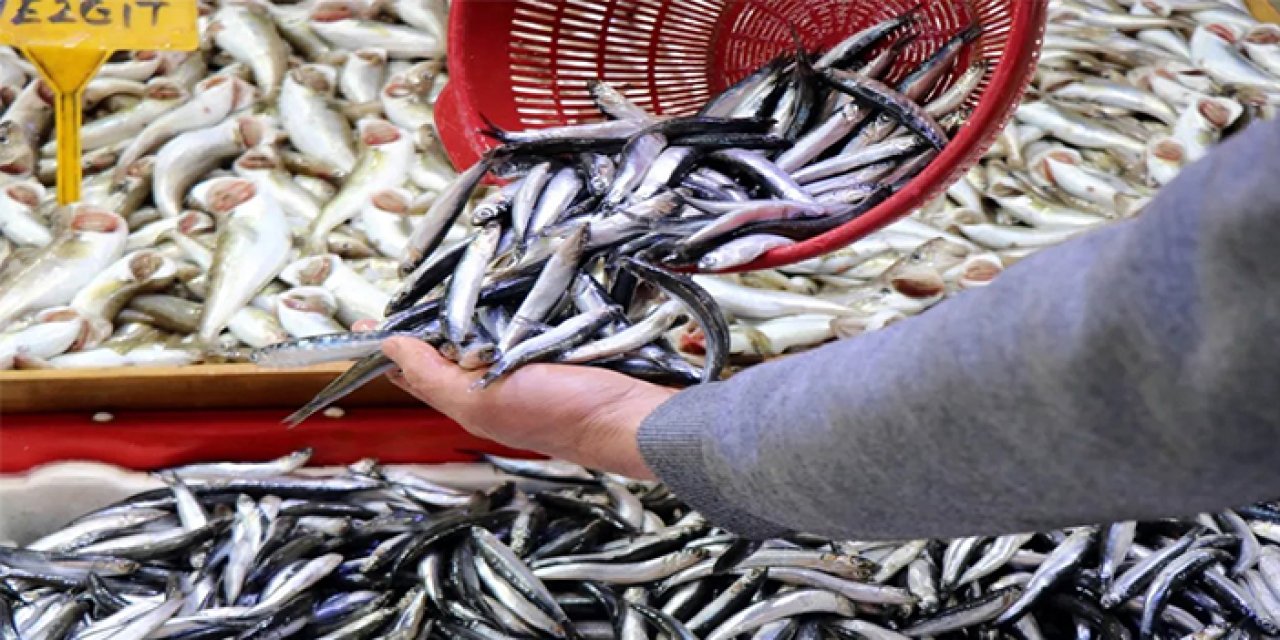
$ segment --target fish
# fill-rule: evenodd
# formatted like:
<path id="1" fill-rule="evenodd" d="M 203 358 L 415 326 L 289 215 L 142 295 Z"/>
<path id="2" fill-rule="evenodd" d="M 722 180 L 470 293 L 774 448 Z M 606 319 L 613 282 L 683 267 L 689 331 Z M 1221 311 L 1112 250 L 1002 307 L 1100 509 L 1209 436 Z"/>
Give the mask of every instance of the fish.
<path id="1" fill-rule="evenodd" d="M 401 275 L 407 275 L 415 271 L 437 249 L 447 236 L 448 230 L 461 215 L 471 194 L 484 177 L 488 169 L 488 162 L 481 161 L 461 174 L 433 201 L 431 206 L 421 218 L 415 222 L 402 257 Z"/>
<path id="2" fill-rule="evenodd" d="M 175 217 L 181 213 L 181 203 L 186 192 L 198 178 L 227 159 L 236 156 L 254 146 L 270 142 L 276 135 L 276 125 L 273 119 L 265 116 L 243 116 L 225 120 L 211 127 L 189 131 L 173 138 L 158 150 L 153 170 L 152 191 L 156 205 L 162 216 Z"/>
<path id="3" fill-rule="evenodd" d="M 1041 532 L 1056 549 L 1038 560 L 1041 579 L 1010 562 L 1001 563 L 933 610 L 917 600 L 920 579 L 909 575 L 940 545 L 952 549 L 950 566 L 966 565 L 986 538 L 907 544 L 837 540 L 800 534 L 750 543 L 713 527 L 659 485 L 596 475 L 568 462 L 486 457 L 522 480 L 521 496 L 501 477 L 481 493 L 488 507 L 474 513 L 470 490 L 478 486 L 447 467 L 394 467 L 367 460 L 346 468 L 304 470 L 309 450 L 261 463 L 200 463 L 160 472 L 170 486 L 138 494 L 82 516 L 24 548 L 0 548 L 0 562 L 7 574 L 35 584 L 16 583 L 21 597 L 0 596 L 0 604 L 18 612 L 15 628 L 41 628 L 62 609 L 58 601 L 94 601 L 68 624 L 72 632 L 95 634 L 136 624 L 178 634 L 193 629 L 281 629 L 314 637 L 355 632 L 399 636 L 397 629 L 425 624 L 422 607 L 438 600 L 437 626 L 566 637 L 594 637 L 596 621 L 606 618 L 630 635 L 649 625 L 673 638 L 720 637 L 777 632 L 776 624 L 816 628 L 794 622 L 815 614 L 830 632 L 889 639 L 936 636 L 988 626 L 1017 602 L 1027 602 L 1015 629 L 1049 638 L 1049 620 L 1076 620 L 1107 637 L 1133 637 L 1159 630 L 1191 634 L 1211 629 L 1169 601 L 1181 597 L 1212 607 L 1222 624 L 1255 625 L 1265 633 L 1271 623 L 1251 593 L 1266 586 L 1280 548 L 1264 536 L 1255 566 L 1234 581 L 1217 570 L 1237 558 L 1235 539 L 1197 525 L 1194 518 L 1134 523 L 1124 565 L 1156 554 L 1167 559 L 1120 616 L 1103 608 L 1092 588 L 1035 592 L 1037 584 L 1092 580 L 1092 550 L 1101 528 Z M 875 557 L 887 562 L 890 555 L 916 555 L 905 577 L 874 585 Z M 607 522 L 638 507 L 656 529 L 638 537 Z M 745 542 L 754 550 L 723 579 L 713 579 L 718 556 Z M 1267 522 L 1267 503 L 1232 510 L 1249 526 Z M 687 602 L 684 613 L 650 607 L 679 592 Z M 177 597 L 161 579 L 199 586 Z M 994 555 L 1001 557 L 1033 536 L 1012 537 Z M 514 546 L 516 529 L 531 537 L 521 552 Z M 223 557 L 213 564 L 188 564 L 208 553 Z M 1166 535 L 1173 530 L 1187 533 L 1175 542 Z M 441 501 L 437 506 L 405 498 Z"/>
<path id="4" fill-rule="evenodd" d="M 331 253 L 303 258 L 289 264 L 278 274 L 281 280 L 295 287 L 320 286 L 332 293 L 337 304 L 337 318 L 348 327 L 364 319 L 381 320 L 390 297 L 372 283 L 358 274 L 339 257 Z"/>
<path id="5" fill-rule="evenodd" d="M 1265 70 L 1274 76 L 1280 77 L 1280 32 L 1275 25 L 1262 24 L 1254 26 L 1250 29 L 1243 40 L 1243 47 L 1251 62 Z"/>
<path id="6" fill-rule="evenodd" d="M 74 296 L 69 303 L 70 307 L 108 327 L 132 297 L 143 291 L 161 289 L 170 284 L 177 276 L 177 263 L 154 250 L 143 249 L 126 254 L 100 272 Z M 91 342 L 82 347 L 98 346 Z"/>
<path id="7" fill-rule="evenodd" d="M 332 164 L 344 174 L 351 173 L 356 163 L 356 154 L 350 126 L 346 118 L 330 107 L 338 82 L 337 71 L 326 65 L 308 64 L 289 70 L 285 75 L 280 93 L 279 106 L 282 127 L 287 134 L 292 145 L 302 154 L 322 159 Z"/>
<path id="8" fill-rule="evenodd" d="M 127 238 L 127 225 L 121 217 L 109 211 L 90 205 L 79 205 L 70 209 L 66 230 L 58 235 L 22 268 L 9 271 L 0 283 L 0 328 L 8 325 L 25 313 L 69 303 L 82 288 L 90 283 L 98 272 L 117 260 L 123 251 Z"/>
<path id="9" fill-rule="evenodd" d="M 336 14 L 332 16 L 312 15 L 311 26 L 319 36 L 333 46 L 346 49 L 377 48 L 385 51 L 390 59 L 420 58 L 437 58 L 444 54 L 443 40 L 436 34 L 422 31 L 398 24 L 388 24 L 376 21 L 345 17 Z"/>
<path id="10" fill-rule="evenodd" d="M 1197 26 L 1190 39 L 1191 63 L 1204 69 L 1217 81 L 1226 85 L 1254 87 L 1270 91 L 1280 90 L 1280 79 L 1252 63 L 1237 47 L 1243 36 L 1230 25 L 1219 22 L 1211 22 Z"/>
<path id="11" fill-rule="evenodd" d="M 48 226 L 35 215 L 34 210 L 45 194 L 45 189 L 39 182 L 32 180 L 11 183 L 0 189 L 0 231 L 6 239 L 19 246 L 45 247 L 53 240 L 53 235 Z"/>
<path id="12" fill-rule="evenodd" d="M 257 188 L 267 193 L 274 202 L 278 203 L 289 220 L 291 229 L 298 229 L 310 224 L 320 215 L 321 200 L 296 181 L 293 176 L 285 170 L 283 161 L 275 151 L 269 147 L 259 146 L 249 150 L 237 158 L 233 164 L 233 171 L 239 177 L 249 180 Z"/>
<path id="13" fill-rule="evenodd" d="M 157 78 L 148 82 L 142 96 L 142 100 L 132 107 L 115 112 L 108 116 L 96 119 L 81 129 L 81 143 L 83 151 L 91 151 L 111 146 L 133 138 L 155 119 L 185 103 L 189 97 L 186 90 L 175 82 L 162 78 Z M 41 148 L 42 156 L 55 156 L 56 150 L 55 142 L 51 141 Z"/>
<path id="14" fill-rule="evenodd" d="M 543 322 L 556 304 L 570 288 L 578 271 L 589 236 L 588 227 L 582 225 L 575 232 L 563 240 L 544 266 L 528 295 L 514 313 L 506 332 L 500 338 L 497 346 L 500 352 L 507 352 L 531 334 L 537 325 Z"/>
<path id="15" fill-rule="evenodd" d="M 358 136 L 365 147 L 350 175 L 333 199 L 323 206 L 307 236 L 307 250 L 312 253 L 324 253 L 327 246 L 327 235 L 338 226 L 356 216 L 374 194 L 400 185 L 406 179 L 408 160 L 413 152 L 413 143 L 406 132 L 381 119 L 364 119 L 357 124 Z"/>
<path id="16" fill-rule="evenodd" d="M 503 353 L 495 364 L 473 386 L 478 389 L 482 389 L 490 385 L 513 370 L 527 363 L 553 358 L 560 352 L 586 341 L 592 334 L 618 315 L 618 308 L 608 308 L 584 312 L 537 336 L 524 341 Z"/>
<path id="17" fill-rule="evenodd" d="M 419 140 L 424 134 L 429 137 L 434 137 L 434 108 L 426 98 L 411 83 L 407 77 L 395 76 L 384 85 L 379 95 L 382 110 L 391 122 L 405 130 L 415 133 L 415 140 Z"/>
<path id="18" fill-rule="evenodd" d="M 61 307 L 52 307 L 38 312 L 27 325 L 17 329 L 0 332 L 0 370 L 13 368 L 16 364 L 32 360 L 45 360 L 50 359 L 82 344 L 101 342 L 110 332 L 110 328 L 91 324 L 92 320 L 73 308 Z"/>
<path id="19" fill-rule="evenodd" d="M 743 632 L 751 631 L 779 619 L 804 614 L 829 613 L 848 618 L 853 617 L 853 604 L 842 597 L 826 591 L 806 589 L 799 589 L 754 604 L 736 613 L 707 635 L 708 640 L 725 640 Z"/>
<path id="20" fill-rule="evenodd" d="M 321 287 L 310 286 L 308 287 L 296 287 L 281 294 L 276 300 L 276 313 L 282 327 L 293 337 L 303 339 L 343 333 L 344 327 L 335 318 L 339 307 L 335 297 L 330 291 Z"/>
<path id="21" fill-rule="evenodd" d="M 260 191 L 249 180 L 233 179 L 221 185 L 217 192 L 210 194 L 211 210 L 226 216 L 218 231 L 212 264 L 209 269 L 210 279 L 210 292 L 201 314 L 198 338 L 206 345 L 211 345 L 236 312 L 250 301 L 259 290 L 277 276 L 287 263 L 291 242 L 289 229 L 283 213 L 264 191 Z"/>
<path id="22" fill-rule="evenodd" d="M 338 76 L 338 87 L 341 94 L 353 103 L 362 104 L 375 102 L 384 83 L 388 62 L 386 50 L 370 47 L 354 50 L 345 60 Z"/>
<path id="23" fill-rule="evenodd" d="M 254 86 L 235 76 L 215 75 L 195 85 L 191 99 L 149 122 L 119 153 L 117 165 L 112 174 L 115 181 L 121 180 L 127 170 L 149 152 L 182 133 L 215 125 L 233 113 L 248 107 L 257 96 Z"/>
<path id="24" fill-rule="evenodd" d="M 229 3 L 221 4 L 207 30 L 211 32 L 216 45 L 252 70 L 254 82 L 264 96 L 272 98 L 280 91 L 287 65 L 289 48 L 277 30 L 269 14 L 263 6 L 251 3 Z"/>
<path id="25" fill-rule="evenodd" d="M 1074 532 L 1060 544 L 1054 550 L 1037 569 L 1021 593 L 993 622 L 998 625 L 1015 621 L 1025 614 L 1035 601 L 1072 573 L 1091 549 L 1096 539 L 1097 533 L 1096 529 L 1085 527 Z"/>
<path id="26" fill-rule="evenodd" d="M 485 227 L 467 247 L 450 281 L 450 285 L 445 300 L 442 322 L 446 336 L 454 345 L 461 345 L 466 339 L 471 330 L 474 313 L 479 299 L 485 268 L 492 259 L 498 247 L 502 231 L 499 225 L 491 223 Z"/>
<path id="27" fill-rule="evenodd" d="M 489 131 L 503 144 L 479 165 L 456 173 L 427 119 L 446 74 L 444 8 L 433 0 L 394 2 L 314 2 L 285 6 L 211 6 L 202 21 L 203 51 L 118 58 L 90 87 L 86 125 L 138 109 L 150 84 L 190 93 L 117 149 L 103 147 L 86 167 L 85 200 L 128 218 L 133 233 L 124 252 L 154 250 L 176 264 L 182 276 L 155 293 L 143 292 L 110 320 L 137 333 L 190 344 L 191 316 L 212 299 L 210 286 L 214 233 L 185 207 L 207 208 L 207 192 L 226 181 L 227 166 L 281 207 L 290 236 L 285 262 L 316 255 L 351 288 L 330 287 L 337 313 L 320 315 L 327 330 L 341 333 L 357 319 L 385 317 L 381 335 L 418 334 L 438 345 L 444 299 L 475 230 L 496 223 L 505 230 L 479 282 L 471 334 L 445 349 L 483 371 L 507 334 L 547 331 L 584 312 L 575 302 L 620 311 L 579 343 L 547 345 L 546 358 L 600 356 L 580 363 L 686 384 L 870 330 L 925 312 L 965 288 L 990 284 L 1004 267 L 1092 228 L 1141 213 L 1143 203 L 1199 153 L 1252 118 L 1267 117 L 1273 100 L 1259 84 L 1232 82 L 1192 59 L 1190 36 L 1202 27 L 1234 37 L 1236 55 L 1266 75 L 1267 32 L 1241 10 L 1171 2 L 1116 7 L 1103 2 L 1053 4 L 1038 83 L 993 150 L 960 182 L 911 217 L 919 226 L 883 232 L 844 254 L 725 281 L 737 284 L 724 298 L 665 280 L 671 270 L 739 268 L 764 252 L 823 232 L 869 211 L 932 161 L 930 143 L 900 121 L 924 114 L 953 136 L 991 70 L 973 43 L 978 29 L 920 38 L 916 14 L 885 14 L 835 48 L 787 51 L 706 104 L 702 118 L 649 114 L 635 88 L 582 74 L 568 86 L 605 118 L 527 131 Z M 282 93 L 291 77 L 320 76 L 324 86 L 309 102 L 332 123 L 381 120 L 408 143 L 394 175 L 373 189 L 329 158 L 304 151 L 310 119 L 284 117 Z M 51 182 L 53 164 L 39 161 L 52 130 L 51 96 L 16 54 L 0 55 L 0 74 L 20 80 L 5 95 L 3 173 Z M 283 340 L 276 299 L 283 286 L 278 276 L 231 315 L 217 342 L 242 355 Z M 204 166 L 189 146 L 149 157 L 182 136 L 248 119 L 270 127 Z M 759 318 L 726 309 L 753 297 L 772 301 L 779 290 L 845 309 L 776 309 Z M 803 214 L 737 226 L 724 216 L 763 201 L 804 202 Z M 560 262 L 554 281 L 573 280 L 575 287 L 533 287 L 554 256 L 583 227 L 586 241 L 573 269 Z M 852 83 L 869 98 L 895 106 L 888 116 L 825 84 L 804 82 L 806 59 L 820 72 Z M 936 236 L 967 247 L 945 266 L 903 260 Z M 133 362 L 168 353 L 132 346 L 123 353 L 59 354 L 63 362 Z M 1243 112 L 1219 129 L 1191 106 L 1204 99 L 1235 101 Z M 27 214 L 55 236 L 62 220 L 47 188 Z M 372 354 L 324 400 L 388 366 Z M 640 260 L 676 294 L 640 281 L 628 260 Z M 9 274 L 35 253 L 9 239 Z M 764 145 L 769 130 L 795 134 L 796 148 Z M 535 325 L 514 318 L 525 302 L 547 309 Z M 693 322 L 656 333 L 683 304 Z M 889 75 L 889 65 L 908 51 L 923 62 Z M 353 334 L 351 355 L 365 354 L 373 339 Z M 586 301 L 584 277 L 608 297 Z M 359 255 L 381 260 L 379 268 L 355 268 Z M 386 272 L 387 258 L 404 262 L 403 276 Z M 285 51 L 284 62 L 245 51 Z M 633 352 L 602 356 L 650 337 Z M 492 189 L 481 183 L 499 175 L 508 184 Z M 145 227 L 157 214 L 176 222 Z M 352 141 L 357 155 L 368 152 L 365 141 Z M 794 117 L 809 102 L 813 118 Z M 22 366 L 41 366 L 36 358 L 19 358 Z"/>

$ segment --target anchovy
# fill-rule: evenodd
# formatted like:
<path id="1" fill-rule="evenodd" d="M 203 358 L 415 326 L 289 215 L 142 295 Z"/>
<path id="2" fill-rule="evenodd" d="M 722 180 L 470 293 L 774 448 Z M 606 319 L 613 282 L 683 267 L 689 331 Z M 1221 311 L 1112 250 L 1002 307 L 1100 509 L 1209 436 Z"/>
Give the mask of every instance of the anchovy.
<path id="1" fill-rule="evenodd" d="M 853 616 L 853 605 L 842 597 L 828 592 L 816 590 L 799 590 L 786 593 L 754 604 L 733 615 L 705 637 L 709 640 L 726 640 L 741 633 L 753 630 L 776 620 L 803 614 L 830 613 L 848 618 Z"/>
<path id="2" fill-rule="evenodd" d="M 1140 638 L 1147 638 L 1151 637 L 1157 617 L 1166 604 L 1172 589 L 1203 572 L 1219 559 L 1218 552 L 1207 550 L 1194 550 L 1173 560 L 1156 575 L 1148 588 L 1145 596 L 1140 629 Z"/>
<path id="3" fill-rule="evenodd" d="M 1020 617 L 1046 592 L 1074 572 L 1092 547 L 1096 539 L 1097 531 L 1092 528 L 1083 528 L 1076 531 L 1056 548 L 1037 569 L 1019 597 L 995 620 L 995 624 L 1004 624 L 1014 621 Z"/>
<path id="4" fill-rule="evenodd" d="M 703 288 L 694 283 L 691 279 L 664 271 L 634 258 L 627 258 L 623 263 L 624 268 L 634 273 L 638 278 L 652 283 L 683 303 L 702 328 L 707 340 L 706 345 L 706 362 L 703 369 L 703 382 L 708 382 L 717 378 L 727 362 L 729 342 L 728 328 L 716 302 Z"/>
<path id="5" fill-rule="evenodd" d="M 849 76 L 827 73 L 822 76 L 824 80 L 837 89 L 887 112 L 900 121 L 903 125 L 938 149 L 945 147 L 949 140 L 947 133 L 921 106 L 902 94 L 878 81 L 867 78 L 850 78 Z"/>
<path id="6" fill-rule="evenodd" d="M 1147 585 L 1162 568 L 1184 553 L 1194 545 L 1202 530 L 1193 530 L 1180 538 L 1174 543 L 1152 553 L 1118 576 L 1113 584 L 1101 595 L 1100 602 L 1104 608 L 1111 609 L 1132 597 Z"/>

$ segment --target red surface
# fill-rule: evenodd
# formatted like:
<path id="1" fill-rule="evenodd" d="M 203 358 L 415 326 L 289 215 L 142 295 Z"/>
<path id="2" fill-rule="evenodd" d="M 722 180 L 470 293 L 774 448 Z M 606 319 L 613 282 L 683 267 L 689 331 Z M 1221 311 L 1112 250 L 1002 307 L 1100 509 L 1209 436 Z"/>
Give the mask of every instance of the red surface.
<path id="1" fill-rule="evenodd" d="M 1043 32 L 1047 0 L 705 0 L 698 2 L 667 0 L 582 0 L 572 3 L 531 0 L 455 0 L 451 13 L 449 41 L 450 82 L 437 105 L 436 121 L 442 141 L 457 167 L 469 167 L 493 142 L 479 133 L 485 117 L 505 128 L 518 129 L 583 121 L 593 112 L 585 91 L 585 78 L 598 77 L 624 89 L 628 96 L 655 113 L 691 113 L 708 98 L 780 52 L 792 49 L 792 25 L 808 47 L 828 46 L 873 23 L 920 5 L 919 39 L 904 49 L 891 75 L 899 78 L 972 19 L 984 26 L 983 36 L 962 55 L 949 80 L 956 78 L 976 55 L 988 60 L 990 70 L 969 122 L 930 166 L 906 188 L 848 225 L 800 243 L 771 251 L 740 270 L 767 268 L 800 261 L 840 248 L 904 216 L 935 197 L 982 157 L 1011 117 L 1033 72 Z"/>
<path id="2" fill-rule="evenodd" d="M 0 473 L 17 473 L 45 463 L 72 460 L 95 460 L 142 471 L 201 461 L 235 460 L 248 461 L 271 459 L 308 446 L 315 450 L 312 465 L 340 465 L 371 456 L 385 463 L 432 463 L 474 460 L 476 451 L 508 455 L 530 456 L 474 437 L 440 414 L 422 409 L 349 409 L 340 420 L 317 416 L 292 430 L 279 423 L 288 410 L 172 412 L 118 412 L 110 423 L 93 422 L 89 413 L 0 415 Z"/>

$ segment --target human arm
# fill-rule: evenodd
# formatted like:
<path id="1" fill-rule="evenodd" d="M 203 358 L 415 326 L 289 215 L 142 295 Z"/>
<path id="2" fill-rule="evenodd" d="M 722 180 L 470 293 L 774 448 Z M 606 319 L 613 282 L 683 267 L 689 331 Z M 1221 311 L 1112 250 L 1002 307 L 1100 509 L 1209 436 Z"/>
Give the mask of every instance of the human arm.
<path id="1" fill-rule="evenodd" d="M 1247 130 L 1186 171 L 1138 219 L 1122 222 L 1041 253 L 1008 270 L 988 288 L 967 292 L 924 314 L 883 330 L 748 370 L 727 382 L 685 390 L 645 420 L 638 439 L 650 469 L 713 521 L 747 535 L 768 536 L 790 529 L 857 538 L 910 538 L 1037 530 L 1084 523 L 1191 514 L 1280 495 L 1280 193 L 1280 122 Z"/>

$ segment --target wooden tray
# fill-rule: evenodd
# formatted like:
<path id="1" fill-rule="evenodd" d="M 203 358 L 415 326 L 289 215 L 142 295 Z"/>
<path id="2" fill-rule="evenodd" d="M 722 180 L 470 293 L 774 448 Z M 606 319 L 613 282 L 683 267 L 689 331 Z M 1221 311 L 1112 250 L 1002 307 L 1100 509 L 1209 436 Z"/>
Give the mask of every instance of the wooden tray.
<path id="1" fill-rule="evenodd" d="M 218 364 L 175 367 L 60 370 L 0 371 L 0 415 L 59 412 L 134 410 L 182 410 L 296 408 L 300 406 L 347 368 L 349 363 L 334 363 L 296 370 L 263 369 L 251 364 Z M 339 407 L 404 407 L 421 406 L 418 401 L 380 377 L 342 400 Z"/>

